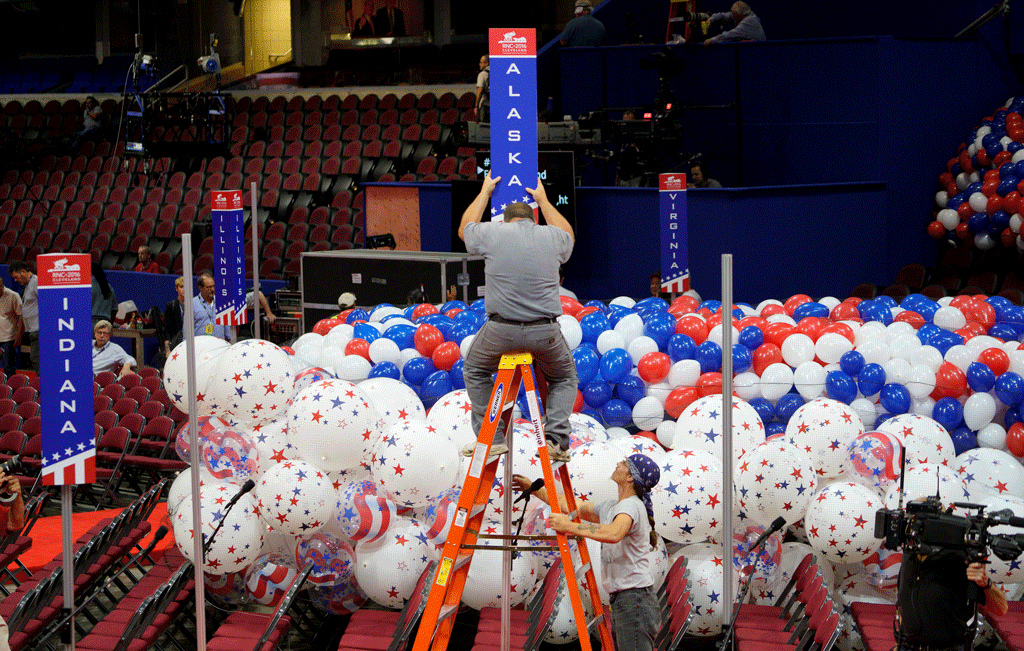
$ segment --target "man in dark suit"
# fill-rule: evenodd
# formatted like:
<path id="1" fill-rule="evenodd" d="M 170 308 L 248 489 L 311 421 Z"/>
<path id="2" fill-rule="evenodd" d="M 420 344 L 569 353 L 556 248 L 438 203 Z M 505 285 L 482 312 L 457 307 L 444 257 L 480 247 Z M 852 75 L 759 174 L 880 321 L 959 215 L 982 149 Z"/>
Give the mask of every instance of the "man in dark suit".
<path id="1" fill-rule="evenodd" d="M 184 277 L 178 277 L 175 282 L 175 287 L 177 291 L 177 298 L 167 303 L 163 315 L 163 323 L 162 344 L 165 355 L 169 355 L 171 349 L 182 341 L 182 337 L 184 314 Z"/>
<path id="2" fill-rule="evenodd" d="M 385 7 L 377 11 L 374 17 L 374 32 L 377 37 L 401 37 L 406 35 L 405 29 L 403 11 L 397 8 L 397 0 L 385 0 Z"/>

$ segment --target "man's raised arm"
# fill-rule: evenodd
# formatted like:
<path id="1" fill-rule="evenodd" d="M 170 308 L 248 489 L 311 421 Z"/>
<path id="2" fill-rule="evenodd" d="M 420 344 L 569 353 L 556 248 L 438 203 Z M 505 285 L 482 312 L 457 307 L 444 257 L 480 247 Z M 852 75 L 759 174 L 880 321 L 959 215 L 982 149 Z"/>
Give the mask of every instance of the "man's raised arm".
<path id="1" fill-rule="evenodd" d="M 555 227 L 566 232 L 574 242 L 574 231 L 569 223 L 548 199 L 540 178 L 535 189 L 526 188 L 526 190 L 535 200 L 545 219 L 547 224 Z"/>
<path id="2" fill-rule="evenodd" d="M 501 179 L 500 176 L 492 179 L 488 171 L 480 192 L 470 205 L 468 206 L 463 215 L 458 230 L 459 239 L 464 241 L 464 229 L 470 223 L 480 222 L 486 209 L 491 196 L 494 190 Z"/>

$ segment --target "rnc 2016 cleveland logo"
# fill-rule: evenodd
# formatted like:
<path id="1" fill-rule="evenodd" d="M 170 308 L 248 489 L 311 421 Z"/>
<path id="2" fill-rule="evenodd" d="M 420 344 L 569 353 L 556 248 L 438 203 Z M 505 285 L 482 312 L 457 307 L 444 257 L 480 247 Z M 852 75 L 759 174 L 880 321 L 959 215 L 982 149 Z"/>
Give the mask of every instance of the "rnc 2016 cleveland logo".
<path id="1" fill-rule="evenodd" d="M 536 56 L 536 32 L 532 29 L 516 29 L 508 28 L 500 29 L 492 28 L 490 32 L 491 56 Z"/>

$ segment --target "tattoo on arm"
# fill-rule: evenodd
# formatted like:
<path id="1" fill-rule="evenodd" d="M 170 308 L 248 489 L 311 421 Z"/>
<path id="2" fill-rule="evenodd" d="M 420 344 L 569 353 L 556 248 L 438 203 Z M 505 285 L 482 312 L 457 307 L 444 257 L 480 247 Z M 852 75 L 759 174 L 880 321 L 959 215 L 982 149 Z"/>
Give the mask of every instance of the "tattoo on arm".
<path id="1" fill-rule="evenodd" d="M 583 522 L 579 522 L 578 526 L 580 533 L 589 532 L 595 534 L 600 530 L 601 525 L 593 523 Z"/>

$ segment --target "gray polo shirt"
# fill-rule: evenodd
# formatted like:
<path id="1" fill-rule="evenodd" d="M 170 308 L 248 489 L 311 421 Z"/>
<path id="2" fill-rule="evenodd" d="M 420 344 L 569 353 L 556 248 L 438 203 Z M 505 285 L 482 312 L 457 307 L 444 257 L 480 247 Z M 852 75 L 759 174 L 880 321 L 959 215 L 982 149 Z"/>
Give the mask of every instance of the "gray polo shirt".
<path id="1" fill-rule="evenodd" d="M 33 274 L 24 289 L 22 299 L 22 317 L 25 323 L 25 330 L 28 332 L 38 332 L 39 328 L 39 317 L 38 300 L 37 275 Z"/>
<path id="2" fill-rule="evenodd" d="M 485 304 L 487 313 L 512 320 L 528 322 L 543 318 L 557 318 L 562 313 L 559 295 L 559 266 L 570 258 L 574 241 L 565 231 L 550 225 L 538 225 L 528 218 L 510 222 L 476 222 L 467 224 L 464 230 L 464 238 L 468 253 L 485 257 L 485 277 L 486 281 Z"/>
<path id="3" fill-rule="evenodd" d="M 654 584 L 653 568 L 651 566 L 650 526 L 643 502 L 637 496 L 631 496 L 620 501 L 610 500 L 603 501 L 595 505 L 594 509 L 602 524 L 610 524 L 620 512 L 627 515 L 632 519 L 632 524 L 626 536 L 619 542 L 614 544 L 602 543 L 601 548 L 602 572 L 602 583 L 608 594 L 626 589 L 650 587 Z"/>

